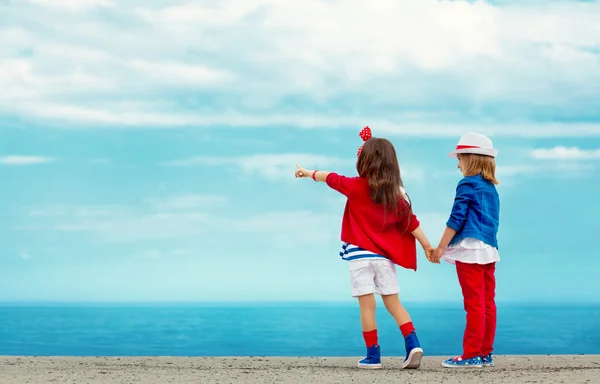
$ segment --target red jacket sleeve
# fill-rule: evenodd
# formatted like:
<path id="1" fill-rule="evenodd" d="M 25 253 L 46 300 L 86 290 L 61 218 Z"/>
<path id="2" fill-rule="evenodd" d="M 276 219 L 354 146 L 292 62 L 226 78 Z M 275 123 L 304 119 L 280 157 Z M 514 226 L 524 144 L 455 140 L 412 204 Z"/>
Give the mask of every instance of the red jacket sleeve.
<path id="1" fill-rule="evenodd" d="M 416 216 L 412 212 L 409 219 L 410 221 L 408 228 L 408 232 L 412 232 L 417 229 L 420 225 L 420 223 Z"/>
<path id="2" fill-rule="evenodd" d="M 339 192 L 347 197 L 349 197 L 353 190 L 356 184 L 357 178 L 355 177 L 351 178 L 343 176 L 333 172 L 330 172 L 326 178 L 326 182 L 329 187 Z"/>

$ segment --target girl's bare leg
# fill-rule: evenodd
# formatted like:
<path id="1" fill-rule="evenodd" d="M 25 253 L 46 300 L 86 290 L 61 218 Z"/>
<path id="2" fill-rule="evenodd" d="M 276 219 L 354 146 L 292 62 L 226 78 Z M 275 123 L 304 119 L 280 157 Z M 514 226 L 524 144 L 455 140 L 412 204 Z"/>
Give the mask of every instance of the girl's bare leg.
<path id="1" fill-rule="evenodd" d="M 387 310 L 392 316 L 396 322 L 399 327 L 407 323 L 412 321 L 408 313 L 401 303 L 397 294 L 392 295 L 383 295 L 382 298 L 385 306 Z"/>
<path id="2" fill-rule="evenodd" d="M 369 294 L 367 295 L 359 296 L 358 299 L 360 308 L 360 312 L 361 322 L 363 332 L 368 332 L 377 329 L 375 313 L 376 307 L 376 302 L 374 294 Z"/>

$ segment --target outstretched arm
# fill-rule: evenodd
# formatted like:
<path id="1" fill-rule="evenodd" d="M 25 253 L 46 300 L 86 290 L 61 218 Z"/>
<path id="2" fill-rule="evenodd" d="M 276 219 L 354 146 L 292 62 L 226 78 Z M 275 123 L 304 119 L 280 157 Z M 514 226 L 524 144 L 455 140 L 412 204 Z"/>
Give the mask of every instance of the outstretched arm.
<path id="1" fill-rule="evenodd" d="M 356 178 L 351 178 L 340 175 L 334 172 L 330 172 L 318 170 L 307 170 L 297 165 L 297 169 L 294 175 L 298 178 L 312 178 L 314 177 L 315 181 L 327 183 L 328 186 L 349 198 L 355 189 L 356 185 Z"/>
<path id="2" fill-rule="evenodd" d="M 314 175 L 314 179 L 319 182 L 325 182 L 330 172 L 318 170 L 308 170 L 296 165 L 297 169 L 295 173 L 295 177 L 298 178 L 304 178 L 308 177 L 313 178 L 313 173 Z"/>

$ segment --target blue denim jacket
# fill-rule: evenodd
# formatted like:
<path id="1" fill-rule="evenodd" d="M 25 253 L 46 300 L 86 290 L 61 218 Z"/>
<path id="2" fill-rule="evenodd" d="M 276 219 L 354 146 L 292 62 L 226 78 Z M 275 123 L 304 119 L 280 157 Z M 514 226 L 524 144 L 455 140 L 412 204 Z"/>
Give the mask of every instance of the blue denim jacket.
<path id="1" fill-rule="evenodd" d="M 456 194 L 450 217 L 445 225 L 457 231 L 450 244 L 455 244 L 465 238 L 475 238 L 498 249 L 497 234 L 499 223 L 499 207 L 500 209 L 499 197 L 495 185 L 491 182 L 486 180 L 480 175 L 464 177 L 457 185 Z"/>

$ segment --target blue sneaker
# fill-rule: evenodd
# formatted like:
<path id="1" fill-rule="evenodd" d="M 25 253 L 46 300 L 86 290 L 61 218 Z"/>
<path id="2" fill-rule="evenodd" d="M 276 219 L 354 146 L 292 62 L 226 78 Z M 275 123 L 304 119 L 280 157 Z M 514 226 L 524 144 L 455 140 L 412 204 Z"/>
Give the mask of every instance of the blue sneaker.
<path id="1" fill-rule="evenodd" d="M 492 367 L 494 366 L 494 362 L 492 357 L 492 353 L 489 354 L 483 357 L 482 362 L 483 367 Z"/>
<path id="2" fill-rule="evenodd" d="M 366 357 L 358 362 L 358 368 L 369 369 L 378 369 L 382 367 L 381 363 L 380 352 L 380 347 L 374 345 L 367 349 L 367 353 Z"/>
<path id="3" fill-rule="evenodd" d="M 460 357 L 448 359 L 442 362 L 442 367 L 455 368 L 483 368 L 483 361 L 481 356 L 480 356 L 469 359 L 463 359 Z"/>
<path id="4" fill-rule="evenodd" d="M 423 354 L 423 350 L 421 347 L 418 339 L 415 332 L 411 332 L 405 339 L 406 355 L 405 359 L 402 365 L 402 369 L 416 369 L 420 367 L 421 361 Z"/>

